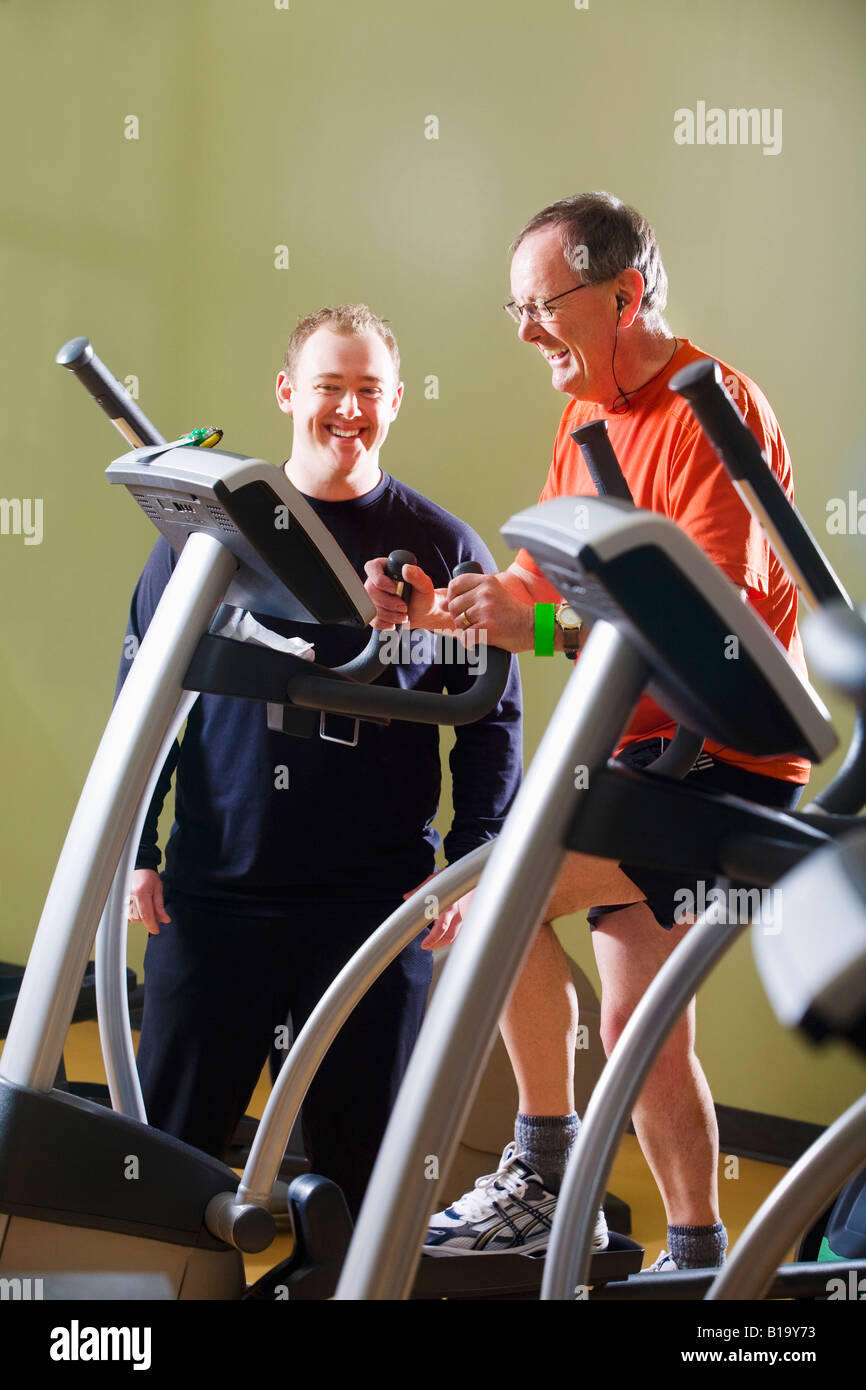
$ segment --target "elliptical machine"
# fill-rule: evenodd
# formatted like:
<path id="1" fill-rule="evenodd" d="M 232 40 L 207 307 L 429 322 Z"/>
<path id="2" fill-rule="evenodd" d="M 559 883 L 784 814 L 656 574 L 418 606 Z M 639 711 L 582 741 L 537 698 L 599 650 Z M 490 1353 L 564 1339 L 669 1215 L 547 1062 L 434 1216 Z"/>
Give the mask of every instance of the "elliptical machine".
<path id="1" fill-rule="evenodd" d="M 417 1047 L 377 1162 L 336 1297 L 343 1299 L 406 1297 L 430 1202 L 419 1177 L 418 1156 L 433 1151 L 446 1163 L 478 1058 L 482 1055 L 566 849 L 681 869 L 685 877 L 724 876 L 739 886 L 772 886 L 789 869 L 857 822 L 846 814 L 772 812 L 736 797 L 699 795 L 690 786 L 606 764 L 639 694 L 646 688 L 681 724 L 719 743 L 764 755 L 797 751 L 818 762 L 837 744 L 826 711 L 728 581 L 674 524 L 656 514 L 631 511 L 625 502 L 580 498 L 581 526 L 575 527 L 574 500 L 560 498 L 520 513 L 503 530 L 512 546 L 525 545 L 553 585 L 578 609 L 597 620 L 488 865 Z M 588 1166 L 590 1141 L 615 1148 L 631 1107 L 634 1092 L 619 1097 L 621 1129 L 585 1122 L 569 1171 L 581 1186 L 580 1221 L 568 1223 L 567 1173 L 546 1263 L 543 1297 L 570 1297 L 594 1283 L 585 1263 L 606 1166 Z M 720 922 L 711 910 L 671 957 L 670 968 L 687 947 L 692 948 L 692 979 L 661 972 L 639 1009 L 655 1007 L 672 1024 L 698 982 L 743 928 Z M 863 801 L 864 752 L 855 745 L 843 770 L 850 811 Z M 630 1053 L 636 1090 L 653 1059 L 642 1033 L 643 1051 Z M 810 567 L 823 575 L 824 597 L 840 597 L 841 588 L 825 561 Z M 661 1296 L 672 1275 L 641 1280 L 645 1297 Z M 381 1208 L 386 1199 L 393 1214 L 386 1228 L 391 1260 L 383 1260 Z M 725 640 L 736 635 L 740 659 L 725 660 Z M 572 788 L 574 765 L 584 769 L 583 786 Z"/>
<path id="2" fill-rule="evenodd" d="M 315 736 L 324 710 L 380 721 L 397 718 L 456 724 L 478 718 L 496 704 L 506 681 L 509 656 L 492 648 L 470 692 L 456 696 L 367 687 L 382 670 L 377 633 L 357 658 L 336 670 L 216 634 L 223 602 L 305 621 L 366 623 L 373 610 L 353 571 L 316 517 L 279 471 L 256 461 L 212 451 L 220 432 L 201 430 L 168 445 L 101 363 L 86 339 L 75 339 L 58 353 L 58 363 L 72 369 L 135 450 L 108 468 L 108 480 L 124 484 L 182 557 L 134 665 L 136 681 L 119 699 L 83 794 L 43 917 L 15 1017 L 14 1046 L 0 1066 L 0 1270 L 20 1275 L 37 1270 L 55 1298 L 329 1298 L 352 1230 L 340 1192 L 324 1178 L 307 1173 L 281 1192 L 278 1181 L 287 1139 L 321 1055 L 355 1002 L 402 947 L 428 924 L 426 891 L 421 888 L 385 923 L 334 983 L 290 1051 L 256 1130 L 241 1182 L 226 1166 L 146 1126 L 124 991 L 127 887 L 143 823 L 160 768 L 199 690 L 265 701 L 270 727 L 298 736 Z M 51 999 L 59 975 L 71 983 L 79 960 L 87 960 L 102 900 L 106 901 L 97 938 L 96 979 L 101 1039 L 113 1109 L 59 1104 L 47 1081 L 50 1054 L 65 1034 L 68 998 Z M 451 1262 L 431 1261 L 416 1283 L 416 1297 L 537 1297 L 541 1262 L 507 1255 L 483 1262 Z M 277 1194 L 287 1202 L 296 1240 L 292 1255 L 246 1293 L 240 1253 L 265 1250 L 273 1238 Z M 484 846 L 440 874 L 436 891 L 448 903 L 474 886 L 490 848 Z M 621 1278 L 641 1266 L 642 1247 L 617 1235 L 595 1265 L 599 1279 Z M 69 1156 L 63 1172 L 30 1162 L 38 1133 L 40 1142 Z M 85 865 L 79 901 L 65 913 L 76 860 Z M 148 1174 L 146 1199 L 131 1183 L 138 1170 Z M 92 859 L 100 868 L 97 884 L 86 871 Z M 120 1180 L 121 1154 L 134 1170 Z M 394 554 L 397 575 L 409 556 Z"/>
<path id="3" fill-rule="evenodd" d="M 163 440 L 83 340 L 76 338 L 61 351 L 57 360 L 73 369 L 135 449 L 107 469 L 109 482 L 123 485 L 180 554 L 176 568 L 115 705 L 75 812 L 40 921 L 0 1064 L 0 1270 L 15 1275 L 39 1274 L 55 1296 L 94 1298 L 109 1283 L 112 1295 L 145 1298 L 239 1298 L 246 1290 L 241 1251 L 261 1251 L 273 1240 L 274 1222 L 266 1200 L 234 1200 L 240 1184 L 230 1168 L 132 1117 L 53 1089 L 64 1042 L 103 908 L 110 894 L 126 896 L 119 866 L 150 800 L 153 781 L 198 691 L 247 696 L 267 704 L 273 725 L 303 736 L 317 732 L 323 711 L 380 721 L 395 718 L 431 723 L 467 723 L 493 708 L 505 687 L 509 657 L 492 648 L 472 687 L 462 695 L 440 694 L 369 685 L 382 670 L 377 632 L 357 660 L 333 671 L 285 652 L 233 640 L 208 630 L 223 604 L 305 622 L 367 624 L 375 612 L 355 571 L 305 500 L 279 470 L 263 462 L 211 448 L 219 436 L 204 430 L 170 444 Z M 260 1127 L 257 1138 L 284 1153 L 289 1131 L 275 1133 L 273 1117 Z M 337 1191 L 323 1180 L 304 1178 L 312 1221 L 321 1205 L 309 1192 Z"/>

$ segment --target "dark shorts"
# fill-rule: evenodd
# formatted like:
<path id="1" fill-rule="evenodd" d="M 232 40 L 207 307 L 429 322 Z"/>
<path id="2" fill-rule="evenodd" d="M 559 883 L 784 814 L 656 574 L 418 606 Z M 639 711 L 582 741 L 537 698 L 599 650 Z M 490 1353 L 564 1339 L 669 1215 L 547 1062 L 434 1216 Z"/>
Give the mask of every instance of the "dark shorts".
<path id="1" fill-rule="evenodd" d="M 796 806 L 803 789 L 802 785 L 754 773 L 714 759 L 703 752 L 684 780 L 699 790 L 726 792 L 774 809 L 791 810 Z M 645 895 L 646 902 L 659 924 L 668 931 L 675 925 L 677 909 L 682 910 L 684 889 L 691 891 L 697 901 L 710 890 L 716 880 L 708 877 L 700 883 L 684 881 L 682 874 L 622 862 L 621 869 Z M 670 740 L 654 738 L 627 746 L 616 760 L 627 766 L 642 769 L 655 760 Z M 622 910 L 627 904 L 591 907 L 587 914 L 591 930 L 595 929 L 601 918 L 610 913 Z"/>

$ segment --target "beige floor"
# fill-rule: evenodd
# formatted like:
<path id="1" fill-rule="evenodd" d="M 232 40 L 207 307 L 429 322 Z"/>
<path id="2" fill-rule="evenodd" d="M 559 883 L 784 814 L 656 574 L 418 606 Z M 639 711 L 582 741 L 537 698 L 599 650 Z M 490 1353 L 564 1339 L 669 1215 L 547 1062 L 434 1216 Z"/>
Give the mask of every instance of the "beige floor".
<path id="1" fill-rule="evenodd" d="M 632 1237 L 646 1247 L 647 1263 L 651 1263 L 666 1243 L 666 1228 L 663 1205 L 634 1136 L 625 1136 L 620 1147 L 608 1187 L 629 1203 L 632 1213 Z M 735 1161 L 722 1155 L 719 1168 L 721 1212 L 732 1246 L 752 1215 L 785 1171 L 772 1165 L 741 1158 Z M 78 1080 L 104 1081 L 96 1024 L 82 1023 L 71 1027 L 64 1055 L 69 1076 Z M 252 1282 L 291 1252 L 291 1237 L 279 1234 L 275 1243 L 261 1255 L 247 1259 L 247 1277 Z M 263 1074 L 249 1108 L 252 1115 L 260 1116 L 268 1095 L 268 1078 Z M 448 1193 L 449 1201 L 459 1194 Z"/>

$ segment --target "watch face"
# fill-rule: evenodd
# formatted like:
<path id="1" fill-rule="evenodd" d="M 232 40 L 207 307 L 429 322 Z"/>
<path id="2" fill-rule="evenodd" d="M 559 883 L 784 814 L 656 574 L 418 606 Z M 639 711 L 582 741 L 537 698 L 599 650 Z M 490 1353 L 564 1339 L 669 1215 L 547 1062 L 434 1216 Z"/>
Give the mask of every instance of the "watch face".
<path id="1" fill-rule="evenodd" d="M 567 603 L 563 603 L 559 608 L 557 612 L 557 617 L 561 627 L 569 629 L 578 629 L 582 626 L 582 621 L 578 614 Z"/>

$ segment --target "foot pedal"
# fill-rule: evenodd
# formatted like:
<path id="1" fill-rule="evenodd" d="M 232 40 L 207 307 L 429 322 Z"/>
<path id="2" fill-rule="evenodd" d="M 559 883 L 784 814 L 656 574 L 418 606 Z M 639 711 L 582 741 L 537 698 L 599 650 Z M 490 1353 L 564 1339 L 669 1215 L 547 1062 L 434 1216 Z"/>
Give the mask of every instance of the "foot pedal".
<path id="1" fill-rule="evenodd" d="M 622 1281 L 641 1270 L 645 1254 L 645 1248 L 628 1237 L 611 1230 L 607 1249 L 593 1253 L 590 1265 L 589 1284 L 594 1288 L 609 1282 Z"/>
<path id="2" fill-rule="evenodd" d="M 412 1300 L 539 1300 L 544 1270 L 544 1254 L 505 1252 L 500 1254 L 486 1254 L 440 1257 L 422 1257 L 411 1296 Z M 610 1231 L 608 1249 L 593 1254 L 590 1270 L 590 1282 L 593 1287 L 612 1281 L 624 1280 L 641 1269 L 645 1253 L 644 1248 L 626 1236 Z"/>
<path id="3" fill-rule="evenodd" d="M 293 1181 L 288 1188 L 288 1206 L 293 1220 L 295 1245 L 292 1255 L 272 1269 L 247 1291 L 246 1298 L 253 1300 L 326 1300 L 333 1297 L 352 1234 L 352 1222 L 341 1190 L 333 1183 L 318 1174 L 304 1174 Z"/>

